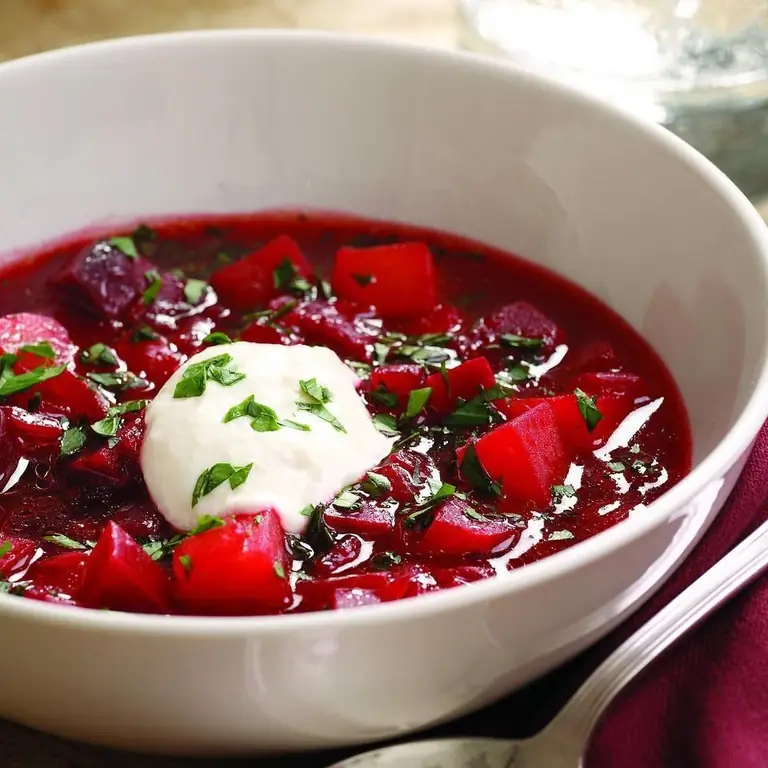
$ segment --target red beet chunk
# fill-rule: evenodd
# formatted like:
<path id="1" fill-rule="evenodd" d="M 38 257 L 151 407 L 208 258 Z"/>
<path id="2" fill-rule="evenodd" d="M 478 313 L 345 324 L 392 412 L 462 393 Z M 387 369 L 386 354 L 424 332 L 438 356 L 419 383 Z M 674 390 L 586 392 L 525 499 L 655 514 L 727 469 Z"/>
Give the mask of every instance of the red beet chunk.
<path id="1" fill-rule="evenodd" d="M 39 396 L 40 403 L 38 408 L 39 412 L 66 416 L 72 420 L 83 418 L 89 421 L 98 421 L 106 415 L 108 404 L 102 395 L 83 378 L 70 370 L 65 370 L 58 375 L 34 385 L 12 397 L 10 401 L 23 407 L 27 405 L 31 399 Z M 14 373 L 20 374 L 34 370 L 39 367 L 47 367 L 53 365 L 54 361 L 28 353 L 22 353 L 13 367 Z"/>
<path id="2" fill-rule="evenodd" d="M 114 450 L 120 458 L 125 466 L 133 466 L 138 467 L 140 455 L 140 450 L 145 430 L 145 425 L 143 414 L 126 414 L 123 419 L 116 435 L 117 439 Z"/>
<path id="3" fill-rule="evenodd" d="M 488 563 L 483 564 L 460 566 L 449 568 L 433 568 L 433 574 L 438 584 L 441 589 L 451 588 L 481 580 L 494 577 L 496 573 L 495 569 Z"/>
<path id="4" fill-rule="evenodd" d="M 423 387 L 425 383 L 425 374 L 422 366 L 415 364 L 394 364 L 377 368 L 370 375 L 370 388 L 372 392 L 381 391 L 391 393 L 397 397 L 396 405 L 400 407 L 404 406 L 411 391 Z"/>
<path id="5" fill-rule="evenodd" d="M 32 540 L 19 537 L 9 536 L 0 538 L 0 577 L 7 579 L 11 575 L 23 570 L 28 567 L 34 554 L 35 554 L 39 546 Z"/>
<path id="6" fill-rule="evenodd" d="M 394 579 L 392 584 L 384 590 L 384 597 L 388 600 L 404 599 L 437 590 L 439 588 L 431 571 L 423 565 L 405 565 L 394 572 Z"/>
<path id="7" fill-rule="evenodd" d="M 605 372 L 588 372 L 575 377 L 572 383 L 574 389 L 578 388 L 591 396 L 628 396 L 634 400 L 648 394 L 647 387 L 641 377 L 631 373 Z"/>
<path id="8" fill-rule="evenodd" d="M 329 604 L 329 608 L 334 609 L 345 609 L 381 603 L 381 598 L 377 595 L 375 591 L 357 588 L 350 589 L 338 589 L 333 592 Z"/>
<path id="9" fill-rule="evenodd" d="M 293 345 L 301 343 L 300 337 L 286 329 L 273 325 L 268 324 L 262 320 L 258 320 L 253 323 L 244 329 L 240 335 L 241 340 L 254 343 L 273 344 Z"/>
<path id="10" fill-rule="evenodd" d="M 367 362 L 371 360 L 373 351 L 373 344 L 377 340 L 379 331 L 363 317 L 349 316 L 341 312 L 337 306 L 320 301 L 300 303 L 294 310 L 284 317 L 283 321 L 299 332 L 309 344 L 328 346 L 342 357 Z"/>
<path id="11" fill-rule="evenodd" d="M 32 587 L 25 592 L 25 596 L 48 602 L 67 602 L 71 603 L 78 600 L 81 590 L 85 568 L 91 553 L 86 551 L 73 551 L 39 560 L 33 563 L 25 575 L 24 580 L 32 582 Z"/>
<path id="12" fill-rule="evenodd" d="M 128 335 L 118 343 L 116 350 L 131 372 L 151 382 L 157 387 L 161 387 L 182 364 L 187 357 L 177 350 L 175 346 L 162 337 L 146 340 L 132 341 Z"/>
<path id="13" fill-rule="evenodd" d="M 55 353 L 55 363 L 70 363 L 74 358 L 78 347 L 72 343 L 67 329 L 52 318 L 44 315 L 28 313 L 17 313 L 0 317 L 0 349 L 7 353 L 16 354 L 22 346 L 36 344 L 42 342 L 48 342 Z"/>
<path id="14" fill-rule="evenodd" d="M 80 452 L 73 457 L 69 465 L 71 471 L 85 474 L 92 482 L 105 483 L 118 487 L 127 484 L 130 479 L 124 471 L 117 452 L 107 445 L 100 445 L 99 447 L 87 449 Z"/>
<path id="15" fill-rule="evenodd" d="M 435 506 L 432 521 L 423 533 L 418 534 L 414 537 L 413 546 L 416 552 L 429 555 L 489 555 L 502 543 L 511 541 L 518 531 L 510 523 L 502 519 L 493 519 L 485 517 L 479 513 L 465 500 L 455 497 L 451 497 Z"/>
<path id="16" fill-rule="evenodd" d="M 509 418 L 513 419 L 543 404 L 548 405 L 553 411 L 562 437 L 565 443 L 576 450 L 590 450 L 606 440 L 613 432 L 633 408 L 633 397 L 626 395 L 597 397 L 597 409 L 603 416 L 591 432 L 588 427 L 579 409 L 576 396 L 571 394 L 545 398 L 508 399 L 496 401 L 497 408 Z"/>
<path id="17" fill-rule="evenodd" d="M 447 414 L 454 410 L 460 400 L 469 400 L 479 395 L 484 390 L 489 389 L 496 384 L 493 370 L 485 357 L 478 357 L 467 361 L 456 367 L 446 371 L 445 375 L 438 373 L 432 374 L 426 378 L 425 386 L 433 388 L 428 405 L 439 414 Z"/>
<path id="18" fill-rule="evenodd" d="M 148 500 L 142 500 L 135 502 L 129 502 L 115 510 L 112 516 L 112 521 L 119 526 L 130 536 L 136 539 L 143 539 L 153 537 L 160 537 L 169 538 L 173 533 L 168 524 L 154 505 Z"/>
<path id="19" fill-rule="evenodd" d="M 333 507 L 329 507 L 324 514 L 325 522 L 337 532 L 357 534 L 366 538 L 373 539 L 392 533 L 395 527 L 395 513 L 393 507 L 370 502 L 363 502 L 360 507 L 342 512 Z"/>
<path id="20" fill-rule="evenodd" d="M 58 450 L 63 430 L 59 420 L 50 415 L 41 413 L 31 413 L 21 408 L 12 406 L 0 406 L 0 410 L 7 419 L 7 423 L 10 433 L 17 441 L 21 454 L 26 457 L 30 457 L 48 454 Z"/>
<path id="21" fill-rule="evenodd" d="M 340 568 L 348 566 L 359 558 L 362 548 L 362 540 L 356 535 L 343 535 L 336 540 L 332 548 L 312 562 L 312 574 L 317 577 L 325 577 L 330 576 Z"/>
<path id="22" fill-rule="evenodd" d="M 219 615 L 241 615 L 277 612 L 287 607 L 291 602 L 290 571 L 283 529 L 276 511 L 270 509 L 252 514 L 242 514 L 227 519 L 224 525 L 190 537 L 180 544 L 175 551 L 173 561 L 177 600 L 186 612 Z"/>
<path id="23" fill-rule="evenodd" d="M 505 495 L 531 502 L 540 508 L 549 506 L 552 486 L 561 483 L 566 473 L 570 457 L 561 437 L 555 408 L 545 402 L 481 436 L 474 445 L 479 463 L 491 479 L 500 483 Z M 465 455 L 463 448 L 458 451 L 460 467 Z M 467 480 L 468 473 L 462 466 L 462 473 Z"/>
<path id="24" fill-rule="evenodd" d="M 168 336 L 168 341 L 175 345 L 179 352 L 185 355 L 191 356 L 206 346 L 204 339 L 215 330 L 215 322 L 212 318 L 206 317 L 185 318 L 177 323 L 178 330 Z"/>
<path id="25" fill-rule="evenodd" d="M 152 264 L 141 256 L 133 258 L 114 245 L 104 241 L 85 248 L 71 260 L 57 277 L 56 282 L 84 304 L 88 309 L 109 319 L 119 319 L 134 302 L 140 297 L 146 286 L 145 274 L 153 269 Z"/>
<path id="26" fill-rule="evenodd" d="M 383 571 L 334 576 L 327 578 L 300 580 L 297 584 L 297 592 L 302 599 L 302 607 L 310 607 L 314 610 L 332 608 L 335 604 L 335 597 L 338 590 L 362 590 L 373 595 L 380 602 L 385 600 L 385 595 L 389 593 L 395 578 L 391 572 Z"/>
<path id="27" fill-rule="evenodd" d="M 399 502 L 408 502 L 426 488 L 430 481 L 439 482 L 439 473 L 432 459 L 427 455 L 412 450 L 402 449 L 392 454 L 386 459 L 386 463 L 374 470 L 388 479 L 391 485 L 391 489 L 387 495 Z"/>
<path id="28" fill-rule="evenodd" d="M 436 277 L 431 252 L 427 246 L 418 242 L 411 242 L 362 248 L 342 247 L 337 251 L 331 280 L 334 292 L 341 298 L 365 306 L 374 306 L 382 316 L 400 316 L 417 315 L 431 312 L 437 302 Z"/>
<path id="29" fill-rule="evenodd" d="M 387 325 L 388 330 L 397 331 L 410 336 L 420 336 L 428 334 L 454 334 L 460 332 L 466 320 L 460 310 L 452 304 L 444 303 L 435 306 L 429 311 L 419 315 L 393 319 Z"/>
<path id="30" fill-rule="evenodd" d="M 215 272 L 211 277 L 211 283 L 221 300 L 233 309 L 244 311 L 258 309 L 276 295 L 286 292 L 285 288 L 278 287 L 275 272 L 287 260 L 297 275 L 306 278 L 312 277 L 312 269 L 294 240 L 287 236 L 279 236 L 260 249 L 247 255 L 240 260 Z"/>
<path id="31" fill-rule="evenodd" d="M 162 568 L 149 557 L 139 544 L 111 520 L 105 527 L 86 565 L 80 597 L 81 602 L 88 607 L 103 608 L 141 613 L 167 613 L 169 609 L 169 580 Z"/>
<path id="32" fill-rule="evenodd" d="M 565 342 L 565 334 L 553 321 L 531 304 L 521 301 L 504 306 L 486 318 L 483 324 L 492 339 L 496 339 L 505 334 L 511 334 L 528 338 L 537 338 L 543 341 L 542 351 L 547 354 L 552 352 L 556 345 Z"/>
<path id="33" fill-rule="evenodd" d="M 606 371 L 618 369 L 621 365 L 616 352 L 613 346 L 609 341 L 601 339 L 589 342 L 569 351 L 567 359 L 568 366 L 575 371 Z"/>

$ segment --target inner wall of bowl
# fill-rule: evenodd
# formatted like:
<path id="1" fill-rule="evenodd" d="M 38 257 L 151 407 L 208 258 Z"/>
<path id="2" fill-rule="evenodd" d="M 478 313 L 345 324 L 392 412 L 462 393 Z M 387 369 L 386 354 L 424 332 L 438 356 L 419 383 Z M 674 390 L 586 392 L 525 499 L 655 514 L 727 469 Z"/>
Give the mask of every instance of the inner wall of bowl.
<path id="1" fill-rule="evenodd" d="M 628 319 L 662 355 L 679 383 L 690 412 L 697 461 L 719 442 L 750 396 L 767 347 L 766 283 L 755 245 L 733 208 L 670 148 L 624 122 L 533 80 L 495 68 L 411 51 L 332 40 L 241 35 L 161 39 L 95 47 L 10 65 L 0 71 L 0 147 L 4 148 L 0 211 L 0 253 L 9 254 L 83 227 L 171 213 L 231 212 L 291 206 L 334 209 L 450 230 L 515 252 L 560 272 L 593 291 Z"/>

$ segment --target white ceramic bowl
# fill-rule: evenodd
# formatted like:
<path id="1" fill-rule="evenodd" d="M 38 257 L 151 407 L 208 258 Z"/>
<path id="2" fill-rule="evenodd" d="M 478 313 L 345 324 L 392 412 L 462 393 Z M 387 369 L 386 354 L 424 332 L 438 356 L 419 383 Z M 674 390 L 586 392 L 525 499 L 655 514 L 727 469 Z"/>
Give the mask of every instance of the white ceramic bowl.
<path id="1" fill-rule="evenodd" d="M 514 251 L 561 272 L 603 298 L 650 340 L 674 373 L 691 414 L 696 466 L 689 476 L 643 512 L 584 543 L 505 577 L 399 603 L 347 611 L 260 618 L 172 618 L 74 610 L 0 595 L 0 716 L 64 736 L 130 749 L 192 754 L 219 754 L 316 748 L 360 743 L 411 731 L 485 705 L 562 661 L 604 634 L 659 586 L 700 537 L 728 494 L 768 408 L 768 291 L 765 228 L 745 198 L 712 166 L 672 136 L 562 87 L 476 58 L 317 34 L 219 32 L 138 38 L 48 54 L 0 66 L 0 252 L 9 255 L 71 230 L 157 214 L 246 211 L 287 205 L 336 209 L 445 229 Z"/>

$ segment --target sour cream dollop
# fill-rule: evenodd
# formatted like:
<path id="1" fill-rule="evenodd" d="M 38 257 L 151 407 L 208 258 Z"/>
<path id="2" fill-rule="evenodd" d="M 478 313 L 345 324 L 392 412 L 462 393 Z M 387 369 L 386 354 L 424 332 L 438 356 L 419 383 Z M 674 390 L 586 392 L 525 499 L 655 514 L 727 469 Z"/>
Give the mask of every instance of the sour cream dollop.
<path id="1" fill-rule="evenodd" d="M 292 346 L 238 342 L 209 348 L 193 356 L 173 374 L 146 409 L 146 431 L 141 453 L 141 466 L 147 488 L 160 512 L 178 530 L 192 530 L 203 515 L 222 516 L 275 508 L 287 533 L 301 533 L 309 521 L 304 511 L 308 506 L 327 502 L 381 461 L 391 451 L 391 440 L 378 432 L 357 390 L 358 376 L 332 351 L 324 347 Z"/>

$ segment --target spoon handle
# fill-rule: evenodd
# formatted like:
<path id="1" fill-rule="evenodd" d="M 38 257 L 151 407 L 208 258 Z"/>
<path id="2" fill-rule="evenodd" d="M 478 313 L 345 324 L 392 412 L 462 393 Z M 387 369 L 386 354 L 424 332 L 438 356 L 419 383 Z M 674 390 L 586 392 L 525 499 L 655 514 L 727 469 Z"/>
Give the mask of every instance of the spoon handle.
<path id="1" fill-rule="evenodd" d="M 680 594 L 614 651 L 585 682 L 551 724 L 561 723 L 577 730 L 586 741 L 603 714 L 618 693 L 676 640 L 697 624 L 760 574 L 768 565 L 768 522 L 765 522 L 730 552 Z"/>

